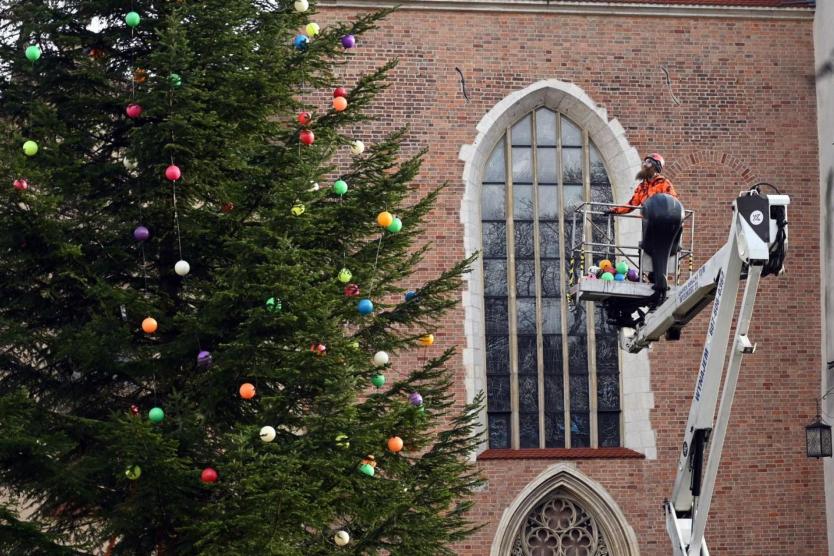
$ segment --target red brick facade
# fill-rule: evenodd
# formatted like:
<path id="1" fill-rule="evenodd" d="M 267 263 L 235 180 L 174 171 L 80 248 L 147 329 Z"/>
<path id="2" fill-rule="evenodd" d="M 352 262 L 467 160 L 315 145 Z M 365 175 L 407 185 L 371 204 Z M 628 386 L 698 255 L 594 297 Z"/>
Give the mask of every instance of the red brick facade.
<path id="1" fill-rule="evenodd" d="M 377 107 L 381 120 L 356 132 L 366 144 L 401 125 L 412 126 L 407 153 L 425 145 L 430 149 L 418 183 L 424 191 L 444 181 L 451 184 L 442 195 L 426 237 L 437 246 L 425 261 L 425 272 L 432 274 L 464 256 L 461 210 L 463 162 L 458 158 L 460 146 L 474 142 L 478 121 L 507 95 L 547 78 L 574 83 L 624 126 L 629 143 L 641 153 L 662 152 L 682 202 L 697 215 L 696 269 L 727 239 L 731 201 L 741 189 L 757 180 L 772 182 L 791 196 L 788 274 L 763 280 L 749 336 L 760 348 L 743 363 L 706 537 L 712 554 L 733 556 L 775 554 L 819 556 L 827 552 L 822 464 L 804 457 L 804 427 L 815 413 L 814 398 L 818 394 L 821 350 L 819 252 L 819 218 L 812 20 L 697 18 L 502 13 L 498 12 L 402 10 L 389 17 L 379 30 L 361 38 L 346 69 L 345 84 L 350 87 L 356 74 L 397 56 L 401 61 Z M 472 518 L 486 526 L 454 549 L 462 556 L 488 556 L 502 513 L 528 483 L 550 464 L 567 460 L 606 489 L 636 533 L 641 555 L 656 556 L 671 554 L 661 504 L 670 493 L 707 325 L 703 314 L 687 326 L 679 343 L 657 343 L 651 354 L 651 385 L 655 401 L 650 420 L 656 435 L 657 459 L 623 457 L 610 459 L 483 459 L 479 464 L 489 483 L 478 496 Z M 466 343 L 463 308 L 444 317 L 431 352 Z M 318 22 L 351 17 L 349 9 L 324 9 Z M 463 360 L 458 357 L 459 399 L 466 400 Z M 470 101 L 466 103 L 455 67 L 463 72 Z M 671 91 L 660 68 L 669 69 Z"/>

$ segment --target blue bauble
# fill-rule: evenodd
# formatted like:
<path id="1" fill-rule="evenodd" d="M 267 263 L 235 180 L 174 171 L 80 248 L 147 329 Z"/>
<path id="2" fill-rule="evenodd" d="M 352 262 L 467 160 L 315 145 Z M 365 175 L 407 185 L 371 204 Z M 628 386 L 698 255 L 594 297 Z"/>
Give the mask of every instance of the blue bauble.
<path id="1" fill-rule="evenodd" d="M 410 301 L 415 298 L 416 298 L 417 294 L 416 291 L 412 290 L 408 290 L 405 294 L 405 300 L 406 302 Z"/>
<path id="2" fill-rule="evenodd" d="M 618 273 L 614 275 L 614 280 L 617 281 L 624 281 L 626 277 L 625 274 Z"/>
<path id="3" fill-rule="evenodd" d="M 363 299 L 358 302 L 357 307 L 358 312 L 362 315 L 367 315 L 373 312 L 374 308 L 373 304 L 370 299 Z"/>
<path id="4" fill-rule="evenodd" d="M 300 34 L 294 37 L 293 42 L 293 46 L 298 50 L 306 50 L 308 43 L 308 37 L 304 35 Z"/>

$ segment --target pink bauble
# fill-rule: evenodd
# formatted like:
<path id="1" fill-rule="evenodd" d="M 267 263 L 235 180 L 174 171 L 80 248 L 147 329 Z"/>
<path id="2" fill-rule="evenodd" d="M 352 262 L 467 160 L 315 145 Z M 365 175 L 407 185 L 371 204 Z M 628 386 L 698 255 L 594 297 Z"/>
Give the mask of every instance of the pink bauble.
<path id="1" fill-rule="evenodd" d="M 15 189 L 20 190 L 24 190 L 28 189 L 28 182 L 24 179 L 16 179 L 18 180 L 14 180 L 13 185 Z"/>
<path id="2" fill-rule="evenodd" d="M 143 109 L 139 104 L 134 103 L 127 106 L 126 110 L 127 116 L 134 119 L 139 117 L 142 113 Z"/>
<path id="3" fill-rule="evenodd" d="M 177 166 L 172 164 L 166 168 L 165 175 L 166 178 L 171 181 L 175 181 L 181 178 L 181 170 Z"/>
<path id="4" fill-rule="evenodd" d="M 216 482 L 218 478 L 218 472 L 209 466 L 202 471 L 201 476 L 201 482 L 209 484 Z"/>

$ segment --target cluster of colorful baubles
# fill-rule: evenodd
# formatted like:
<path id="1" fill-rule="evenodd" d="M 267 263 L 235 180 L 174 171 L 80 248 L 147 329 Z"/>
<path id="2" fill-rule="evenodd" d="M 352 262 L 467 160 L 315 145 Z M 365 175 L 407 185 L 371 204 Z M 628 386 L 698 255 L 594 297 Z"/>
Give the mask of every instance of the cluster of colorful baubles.
<path id="1" fill-rule="evenodd" d="M 600 261 L 599 266 L 591 266 L 588 271 L 587 278 L 592 279 L 599 279 L 605 281 L 628 281 L 635 282 L 639 281 L 639 274 L 636 268 L 630 268 L 628 264 L 624 261 L 620 261 L 615 264 L 607 259 Z"/>

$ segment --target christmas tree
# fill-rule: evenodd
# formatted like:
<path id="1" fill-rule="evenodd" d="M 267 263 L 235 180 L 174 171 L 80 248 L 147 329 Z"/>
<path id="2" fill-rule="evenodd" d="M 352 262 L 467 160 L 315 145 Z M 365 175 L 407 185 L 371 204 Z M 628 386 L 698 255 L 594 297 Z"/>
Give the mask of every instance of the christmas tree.
<path id="1" fill-rule="evenodd" d="M 317 26 L 307 1 L 65 1 L 24 0 L 4 3 L 0 57 L 0 468 L 0 552 L 4 554 L 238 554 L 242 555 L 397 554 L 449 554 L 448 544 L 466 536 L 474 526 L 464 516 L 480 480 L 468 458 L 478 441 L 477 404 L 463 406 L 453 399 L 448 363 L 455 348 L 435 344 L 423 358 L 402 358 L 409 350 L 428 350 L 437 318 L 457 302 L 461 276 L 473 261 L 465 260 L 417 285 L 413 273 L 428 250 L 419 237 L 440 188 L 421 196 L 412 187 L 422 156 L 402 157 L 398 152 L 404 131 L 366 141 L 355 131 L 370 122 L 363 112 L 384 87 L 390 63 L 348 85 L 337 82 L 338 67 L 361 53 L 362 33 L 374 28 L 386 12 L 359 16 L 353 23 Z M 405 369 L 397 361 L 419 361 Z"/>

